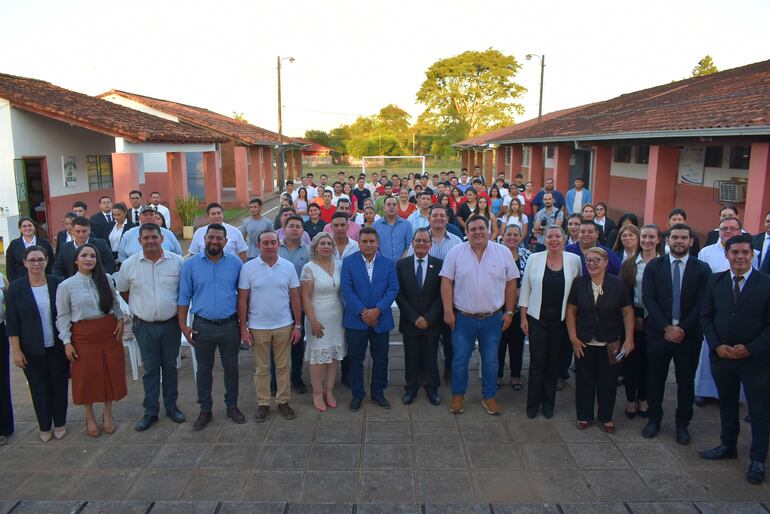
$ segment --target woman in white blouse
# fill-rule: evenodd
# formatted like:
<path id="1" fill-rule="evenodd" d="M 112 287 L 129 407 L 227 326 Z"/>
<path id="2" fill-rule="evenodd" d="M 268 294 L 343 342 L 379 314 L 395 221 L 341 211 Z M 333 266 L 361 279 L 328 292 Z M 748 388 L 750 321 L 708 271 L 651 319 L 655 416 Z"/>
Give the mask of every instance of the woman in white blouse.
<path id="1" fill-rule="evenodd" d="M 118 248 L 123 235 L 128 229 L 132 228 L 136 225 L 127 220 L 127 206 L 121 202 L 113 204 L 112 211 L 114 221 L 108 234 L 108 238 L 113 255 L 116 260 L 118 255 Z"/>
<path id="2" fill-rule="evenodd" d="M 123 314 L 112 282 L 106 274 L 96 249 L 92 244 L 85 244 L 75 252 L 76 273 L 59 285 L 56 300 L 57 314 L 56 325 L 65 347 L 65 353 L 71 363 L 72 393 L 74 404 L 85 406 L 86 427 L 88 436 L 97 437 L 101 434 L 93 410 L 93 403 L 104 402 L 103 425 L 105 433 L 112 434 L 115 429 L 112 413 L 112 403 L 127 395 L 124 354 L 122 342 L 123 324 Z"/>

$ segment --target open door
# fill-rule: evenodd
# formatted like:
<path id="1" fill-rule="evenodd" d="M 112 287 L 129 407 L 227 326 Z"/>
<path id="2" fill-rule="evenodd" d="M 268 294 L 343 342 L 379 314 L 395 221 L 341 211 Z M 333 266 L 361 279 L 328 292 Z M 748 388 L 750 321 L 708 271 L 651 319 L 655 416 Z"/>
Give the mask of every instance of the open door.
<path id="1" fill-rule="evenodd" d="M 30 211 L 29 206 L 27 183 L 24 163 L 24 159 L 14 159 L 14 170 L 16 190 L 18 206 L 20 216 L 29 216 Z M 1 213 L 7 216 L 11 213 Z"/>

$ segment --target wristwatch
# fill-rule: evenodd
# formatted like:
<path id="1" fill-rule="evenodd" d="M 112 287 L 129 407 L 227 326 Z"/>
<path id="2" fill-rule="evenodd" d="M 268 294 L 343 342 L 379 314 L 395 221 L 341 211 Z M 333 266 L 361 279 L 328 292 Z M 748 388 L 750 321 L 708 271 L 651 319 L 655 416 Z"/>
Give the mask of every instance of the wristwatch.
<path id="1" fill-rule="evenodd" d="M 514 316 L 514 311 L 507 311 L 503 313 L 504 317 L 506 315 Z"/>
<path id="2" fill-rule="evenodd" d="M 302 325 L 294 325 L 294 329 L 298 329 L 298 330 L 302 328 Z"/>

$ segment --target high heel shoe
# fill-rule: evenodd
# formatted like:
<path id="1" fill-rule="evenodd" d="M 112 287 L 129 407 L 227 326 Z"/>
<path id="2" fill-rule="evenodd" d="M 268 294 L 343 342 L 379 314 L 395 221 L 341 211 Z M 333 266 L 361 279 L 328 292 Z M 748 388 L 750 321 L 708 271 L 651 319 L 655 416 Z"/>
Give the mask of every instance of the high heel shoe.
<path id="1" fill-rule="evenodd" d="M 627 402 L 627 403 L 626 407 L 624 411 L 627 418 L 629 419 L 633 419 L 637 416 L 638 412 L 638 406 L 637 402 Z M 629 411 L 628 407 L 629 404 L 633 404 L 634 411 Z"/>
<path id="2" fill-rule="evenodd" d="M 324 394 L 324 398 L 326 405 L 330 408 L 336 408 L 337 404 L 336 400 L 333 396 L 330 391 L 325 391 Z"/>
<path id="3" fill-rule="evenodd" d="M 323 399 L 323 394 L 319 394 L 319 395 L 314 394 L 313 397 L 313 402 L 315 409 L 319 411 L 320 412 L 325 412 L 327 409 L 326 404 Z"/>
<path id="4" fill-rule="evenodd" d="M 67 427 L 64 426 L 60 427 L 54 427 L 53 434 L 54 438 L 58 440 L 59 440 L 63 439 L 67 432 L 66 428 Z"/>
<path id="5" fill-rule="evenodd" d="M 114 433 L 116 429 L 114 422 L 115 421 L 111 419 L 109 426 L 106 422 L 104 414 L 103 414 L 102 418 L 104 430 L 105 433 L 109 435 Z"/>
<path id="6" fill-rule="evenodd" d="M 51 432 L 52 431 L 40 431 L 39 436 L 40 440 L 45 443 L 51 440 L 53 436 Z"/>

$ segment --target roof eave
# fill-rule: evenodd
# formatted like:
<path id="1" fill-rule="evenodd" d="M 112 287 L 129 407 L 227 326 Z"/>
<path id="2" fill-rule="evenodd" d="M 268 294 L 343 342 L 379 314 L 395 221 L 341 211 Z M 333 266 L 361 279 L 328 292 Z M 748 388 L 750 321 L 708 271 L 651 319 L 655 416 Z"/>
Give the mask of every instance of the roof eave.
<path id="1" fill-rule="evenodd" d="M 532 137 L 526 138 L 509 138 L 494 140 L 494 144 L 532 144 L 583 141 L 629 140 L 640 139 L 662 139 L 675 138 L 718 137 L 763 136 L 770 135 L 770 126 L 765 125 L 761 126 L 752 126 L 698 129 L 691 129 L 660 131 L 647 131 L 567 136 Z"/>

